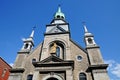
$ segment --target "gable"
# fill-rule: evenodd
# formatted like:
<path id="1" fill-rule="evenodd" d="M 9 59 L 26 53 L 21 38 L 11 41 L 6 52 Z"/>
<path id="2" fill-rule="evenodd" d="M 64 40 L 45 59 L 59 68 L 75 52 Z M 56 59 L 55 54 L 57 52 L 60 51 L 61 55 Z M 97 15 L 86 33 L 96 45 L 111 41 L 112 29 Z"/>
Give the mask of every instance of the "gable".
<path id="1" fill-rule="evenodd" d="M 10 69 L 11 67 L 7 62 L 0 57 L 0 64 L 1 64 Z"/>
<path id="2" fill-rule="evenodd" d="M 41 63 L 45 63 L 56 62 L 61 62 L 65 61 L 53 55 L 52 55 L 47 58 L 39 62 Z"/>
<path id="3" fill-rule="evenodd" d="M 84 52 L 87 53 L 86 49 L 77 44 L 76 42 L 71 39 L 70 38 L 71 43 L 72 43 Z"/>
<path id="4" fill-rule="evenodd" d="M 63 66 L 72 66 L 70 67 L 74 68 L 74 61 L 73 60 L 69 60 L 65 61 L 53 55 L 51 55 L 51 56 L 41 61 L 35 62 L 33 62 L 33 65 L 36 67 L 55 67 L 60 66 L 58 67 Z"/>
<path id="5" fill-rule="evenodd" d="M 53 26 L 48 26 L 47 29 L 46 33 L 59 33 L 66 32 L 66 29 L 65 31 L 66 27 L 65 29 L 59 25 L 55 25 Z"/>

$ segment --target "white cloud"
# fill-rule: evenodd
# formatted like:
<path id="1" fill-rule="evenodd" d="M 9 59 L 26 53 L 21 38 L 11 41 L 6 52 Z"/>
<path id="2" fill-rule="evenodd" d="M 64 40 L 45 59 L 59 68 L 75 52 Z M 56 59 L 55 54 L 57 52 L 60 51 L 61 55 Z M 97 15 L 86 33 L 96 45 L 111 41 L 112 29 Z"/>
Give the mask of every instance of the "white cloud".
<path id="1" fill-rule="evenodd" d="M 8 64 L 12 67 L 13 67 L 13 63 Z"/>
<path id="2" fill-rule="evenodd" d="M 27 39 L 23 38 L 22 37 L 22 41 L 25 41 Z"/>
<path id="3" fill-rule="evenodd" d="M 112 65 L 116 63 L 115 62 L 114 60 L 105 60 L 105 63 L 109 64 L 109 68 L 110 67 L 114 66 Z"/>
<path id="4" fill-rule="evenodd" d="M 118 64 L 115 64 L 114 68 L 111 69 L 112 72 L 110 72 L 120 78 L 120 64 L 116 63 Z"/>
<path id="5" fill-rule="evenodd" d="M 105 60 L 105 63 L 109 64 L 108 71 L 109 69 L 109 72 L 115 76 L 120 79 L 120 63 L 119 63 L 114 60 Z"/>

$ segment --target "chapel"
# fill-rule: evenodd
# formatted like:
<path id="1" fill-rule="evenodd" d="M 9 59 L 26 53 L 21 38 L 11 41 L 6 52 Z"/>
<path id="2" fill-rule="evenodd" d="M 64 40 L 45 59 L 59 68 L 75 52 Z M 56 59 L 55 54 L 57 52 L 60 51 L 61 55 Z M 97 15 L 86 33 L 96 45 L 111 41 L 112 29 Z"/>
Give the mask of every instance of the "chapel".
<path id="1" fill-rule="evenodd" d="M 94 35 L 88 31 L 88 30 L 85 24 L 83 27 L 84 27 L 84 37 L 83 39 L 85 44 L 85 48 L 75 42 L 71 37 L 70 27 L 69 24 L 66 20 L 65 14 L 62 11 L 60 6 L 59 5 L 58 9 L 54 15 L 53 19 L 52 20 L 49 24 L 46 25 L 46 30 L 44 34 L 44 40 L 37 45 L 37 47 L 34 47 L 34 30 L 33 28 L 32 32 L 29 37 L 23 40 L 23 44 L 22 48 L 18 51 L 16 59 L 14 64 L 11 70 L 10 71 L 10 75 L 8 80 L 109 80 L 109 77 L 107 71 L 108 64 L 105 64 L 100 51 L 100 46 L 96 43 L 94 39 Z"/>

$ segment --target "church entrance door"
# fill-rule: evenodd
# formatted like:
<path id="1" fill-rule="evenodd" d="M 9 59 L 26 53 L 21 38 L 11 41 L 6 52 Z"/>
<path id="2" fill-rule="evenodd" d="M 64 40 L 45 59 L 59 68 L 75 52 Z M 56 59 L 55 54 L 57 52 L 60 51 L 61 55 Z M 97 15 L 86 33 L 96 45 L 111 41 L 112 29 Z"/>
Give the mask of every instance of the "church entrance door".
<path id="1" fill-rule="evenodd" d="M 61 76 L 55 75 L 48 75 L 41 80 L 63 80 Z"/>
<path id="2" fill-rule="evenodd" d="M 48 80 L 59 80 L 57 78 L 51 77 L 51 78 L 46 79 Z"/>

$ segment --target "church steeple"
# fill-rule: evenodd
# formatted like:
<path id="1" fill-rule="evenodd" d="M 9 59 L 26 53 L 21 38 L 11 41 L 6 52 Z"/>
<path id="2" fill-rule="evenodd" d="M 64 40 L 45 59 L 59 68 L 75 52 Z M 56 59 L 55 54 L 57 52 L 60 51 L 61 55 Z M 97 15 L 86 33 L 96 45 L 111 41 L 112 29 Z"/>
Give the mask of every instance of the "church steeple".
<path id="1" fill-rule="evenodd" d="M 34 39 L 33 41 L 34 33 L 34 27 L 33 29 L 29 37 L 30 38 L 24 39 L 23 40 L 24 44 L 21 50 L 19 51 L 22 52 L 30 52 L 34 45 Z"/>
<path id="2" fill-rule="evenodd" d="M 34 27 L 30 36 L 30 38 L 33 38 L 34 36 Z"/>
<path id="3" fill-rule="evenodd" d="M 29 37 L 25 39 L 26 38 L 22 39 L 23 43 L 23 45 L 20 51 L 18 51 L 18 53 L 14 66 L 14 68 L 19 67 L 19 68 L 23 68 L 24 64 L 25 66 L 24 62 L 26 59 L 26 58 L 29 54 L 34 46 L 34 39 L 33 41 L 34 33 L 34 27 Z M 24 71 L 24 70 L 23 69 L 23 71 Z M 12 80 L 12 79 L 11 78 L 11 80 Z"/>
<path id="4" fill-rule="evenodd" d="M 83 25 L 84 27 L 84 33 L 85 31 L 84 38 L 86 46 L 87 47 L 93 47 L 97 46 L 97 45 L 94 40 L 94 35 L 92 33 L 88 32 L 88 30 L 85 24 Z"/>
<path id="5" fill-rule="evenodd" d="M 55 13 L 54 18 L 49 25 L 46 25 L 47 28 L 46 29 L 45 36 L 46 34 L 50 35 L 53 34 L 51 35 L 58 34 L 69 34 L 70 32 L 69 28 L 69 24 L 65 21 L 65 17 L 64 13 L 62 13 L 60 5 L 59 4 L 58 11 Z"/>
<path id="6" fill-rule="evenodd" d="M 60 5 L 58 6 L 58 10 L 55 14 L 54 18 L 57 19 L 65 19 L 65 17 L 64 13 L 62 13 Z"/>
<path id="7" fill-rule="evenodd" d="M 86 25 L 84 23 L 83 27 L 84 25 L 84 29 L 85 33 L 89 33 L 88 32 Z"/>

